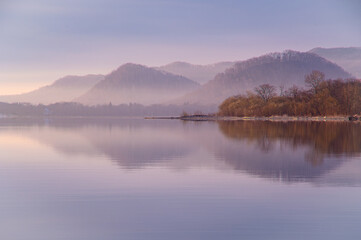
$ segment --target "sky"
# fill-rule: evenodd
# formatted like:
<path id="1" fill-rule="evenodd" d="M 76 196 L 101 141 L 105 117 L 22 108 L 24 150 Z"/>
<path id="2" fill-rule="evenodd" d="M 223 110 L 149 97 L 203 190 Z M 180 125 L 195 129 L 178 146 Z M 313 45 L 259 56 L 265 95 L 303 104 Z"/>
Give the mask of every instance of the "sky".
<path id="1" fill-rule="evenodd" d="M 205 64 L 223 61 L 243 60 L 271 52 L 282 51 L 288 49 L 307 51 L 315 47 L 338 47 L 361 46 L 361 0 L 254 0 L 250 1 L 238 0 L 0 0 L 0 94 L 10 94 L 21 93 L 48 84 L 65 75 L 83 75 L 91 73 L 108 73 L 122 64 L 130 62 L 153 66 L 161 65 L 176 61 L 185 61 L 198 64 Z"/>

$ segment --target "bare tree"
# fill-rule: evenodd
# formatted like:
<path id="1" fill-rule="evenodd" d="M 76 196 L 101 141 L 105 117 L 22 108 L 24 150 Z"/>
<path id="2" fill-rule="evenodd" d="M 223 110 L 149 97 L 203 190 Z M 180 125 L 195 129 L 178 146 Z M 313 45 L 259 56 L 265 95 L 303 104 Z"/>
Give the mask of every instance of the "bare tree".
<path id="1" fill-rule="evenodd" d="M 321 82 L 323 82 L 325 79 L 325 74 L 319 71 L 315 70 L 313 70 L 310 74 L 305 76 L 305 80 L 306 86 L 310 87 L 313 91 L 315 93 L 317 93 L 319 89 Z"/>
<path id="2" fill-rule="evenodd" d="M 255 88 L 255 91 L 259 97 L 261 97 L 264 102 L 268 102 L 272 97 L 276 96 L 276 88 L 273 86 L 269 84 L 263 84 Z"/>
<path id="3" fill-rule="evenodd" d="M 280 96 L 285 96 L 285 86 L 284 85 L 281 85 L 279 86 Z"/>
<path id="4" fill-rule="evenodd" d="M 285 96 L 291 97 L 295 99 L 299 97 L 302 93 L 302 89 L 301 89 L 295 85 L 294 85 L 291 87 L 286 91 L 285 92 Z"/>

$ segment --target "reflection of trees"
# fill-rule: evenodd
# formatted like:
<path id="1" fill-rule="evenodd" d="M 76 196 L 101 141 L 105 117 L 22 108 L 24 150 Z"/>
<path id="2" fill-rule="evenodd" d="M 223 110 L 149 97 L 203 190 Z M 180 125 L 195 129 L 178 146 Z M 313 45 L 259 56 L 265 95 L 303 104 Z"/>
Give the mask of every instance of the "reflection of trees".
<path id="1" fill-rule="evenodd" d="M 222 121 L 218 122 L 221 132 L 232 141 L 222 142 L 214 147 L 216 155 L 236 170 L 244 171 L 254 175 L 268 178 L 281 179 L 284 181 L 296 181 L 315 178 L 320 176 L 339 166 L 346 159 L 341 156 L 354 156 L 361 153 L 361 125 L 359 124 L 344 122 L 288 122 L 248 121 Z"/>
<path id="2" fill-rule="evenodd" d="M 312 152 L 306 155 L 306 160 L 316 165 L 322 162 L 323 155 L 336 155 L 340 154 L 347 155 L 353 155 L 361 152 L 361 125 L 347 122 L 289 122 L 249 121 L 224 121 L 219 123 L 220 130 L 228 137 L 234 139 L 239 139 L 256 142 L 262 151 L 270 151 L 276 140 L 295 148 L 302 146 L 308 146 L 312 147 Z"/>
<path id="3" fill-rule="evenodd" d="M 140 119 L 114 119 L 110 118 L 98 119 L 63 119 L 57 118 L 47 119 L 27 119 L 1 120 L 0 125 L 11 126 L 28 126 L 33 130 L 28 132 L 29 136 L 49 145 L 58 151 L 69 155 L 82 154 L 86 156 L 104 156 L 123 168 L 142 168 L 147 166 L 192 168 L 194 166 L 204 165 L 224 168 L 226 166 L 234 170 L 240 171 L 265 178 L 279 179 L 283 181 L 303 181 L 318 177 L 340 166 L 346 158 L 328 157 L 333 156 L 351 156 L 361 153 L 361 124 L 354 123 L 296 122 L 285 123 L 279 122 L 244 121 L 218 122 L 220 131 L 215 127 L 214 122 L 186 122 L 157 120 L 147 121 Z M 204 148 L 215 157 L 211 163 L 208 159 L 193 155 L 199 148 Z M 18 130 L 24 136 L 25 130 Z"/>

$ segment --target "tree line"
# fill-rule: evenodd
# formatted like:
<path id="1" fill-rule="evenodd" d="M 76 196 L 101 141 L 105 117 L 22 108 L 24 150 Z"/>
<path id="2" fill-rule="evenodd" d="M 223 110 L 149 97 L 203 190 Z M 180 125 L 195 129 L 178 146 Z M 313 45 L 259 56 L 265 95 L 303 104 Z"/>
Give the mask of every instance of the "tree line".
<path id="1" fill-rule="evenodd" d="M 305 77 L 306 90 L 296 86 L 293 86 L 286 90 L 282 87 L 280 87 L 278 95 L 276 87 L 269 84 L 264 84 L 255 88 L 253 92 L 246 92 L 248 94 L 231 97 L 225 100 L 219 107 L 219 115 L 224 116 L 270 116 L 274 115 L 303 116 L 318 116 L 353 115 L 361 113 L 361 80 L 349 79 L 325 80 L 324 73 L 317 71 L 314 71 Z"/>
<path id="2" fill-rule="evenodd" d="M 56 103 L 47 105 L 38 104 L 40 105 L 34 105 L 26 103 L 0 103 L 0 119 L 1 115 L 12 116 L 79 116 L 90 117 L 97 116 L 132 117 L 157 116 L 179 116 L 183 111 L 195 112 L 201 108 L 207 112 L 214 112 L 214 109 L 210 107 L 209 108 L 196 105 L 188 104 L 179 106 L 177 105 L 154 105 L 146 106 L 134 103 L 126 104 L 114 105 L 110 103 L 106 105 L 88 106 L 72 102 L 64 102 L 60 103 Z"/>

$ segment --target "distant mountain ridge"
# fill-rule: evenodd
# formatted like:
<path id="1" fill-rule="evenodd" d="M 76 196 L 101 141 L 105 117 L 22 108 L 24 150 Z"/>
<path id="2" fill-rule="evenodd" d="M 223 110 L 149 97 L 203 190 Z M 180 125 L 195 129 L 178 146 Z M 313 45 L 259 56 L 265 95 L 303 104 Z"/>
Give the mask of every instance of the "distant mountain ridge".
<path id="1" fill-rule="evenodd" d="M 210 80 L 211 80 L 219 73 L 224 72 L 228 68 L 232 67 L 236 62 L 221 62 L 213 64 L 203 65 L 198 65 L 192 64 L 185 62 L 174 62 L 160 67 L 156 67 L 156 69 L 161 70 L 178 75 L 181 75 L 187 78 L 197 82 L 201 84 L 205 83 Z"/>
<path id="2" fill-rule="evenodd" d="M 114 104 L 121 104 L 136 103 L 145 105 L 158 104 L 162 103 L 176 97 L 178 97 L 199 87 L 199 84 L 182 76 L 176 75 L 137 64 L 128 63 L 121 66 L 119 68 L 108 75 L 85 94 L 79 97 L 74 99 L 74 101 L 87 105 Z"/>
<path id="3" fill-rule="evenodd" d="M 50 104 L 58 102 L 70 102 L 75 98 L 89 90 L 93 86 L 105 77 L 102 75 L 88 75 L 84 76 L 68 76 L 61 78 L 57 80 L 53 83 L 47 86 L 42 87 L 33 91 L 27 93 L 15 95 L 10 95 L 0 96 L 0 102 L 7 102 L 11 103 L 20 102 L 24 102 L 34 104 Z"/>
<path id="4" fill-rule="evenodd" d="M 214 105 L 219 105 L 222 101 L 231 96 L 236 95 L 243 94 L 261 84 L 267 83 L 276 86 L 283 86 L 286 88 L 293 85 L 304 86 L 304 76 L 314 70 L 318 70 L 325 73 L 326 78 L 351 78 L 352 76 L 337 65 L 315 54 L 288 50 L 281 53 L 272 53 L 237 63 L 232 67 L 228 69 L 223 73 L 218 74 L 214 79 L 208 82 L 199 89 L 175 101 L 175 103 L 182 104 L 186 103 L 191 104 Z"/>
<path id="5" fill-rule="evenodd" d="M 329 59 L 336 58 L 342 55 L 357 67 L 357 59 L 361 58 L 361 48 L 322 49 L 317 47 L 309 52 L 300 52 L 289 50 L 279 53 L 272 53 L 238 62 L 222 62 L 206 65 L 195 65 L 183 62 L 176 62 L 160 67 L 149 67 L 137 64 L 124 64 L 114 71 L 107 75 L 68 76 L 60 79 L 49 85 L 24 94 L 0 96 L 0 102 L 27 102 L 33 104 L 50 104 L 58 102 L 78 102 L 86 105 L 123 104 L 136 103 L 144 105 L 160 104 L 195 105 L 211 106 L 215 109 L 222 101 L 230 96 L 244 93 L 261 84 L 266 83 L 287 88 L 293 85 L 304 86 L 304 76 L 314 70 L 324 71 L 326 78 L 352 78 L 350 74 L 334 63 L 320 56 L 325 54 Z M 199 83 L 203 83 L 202 87 Z"/>
<path id="6" fill-rule="evenodd" d="M 353 75 L 358 78 L 361 78 L 361 47 L 348 47 L 346 48 L 315 48 L 310 50 L 309 52 L 314 53 L 337 64 L 342 67 Z"/>

